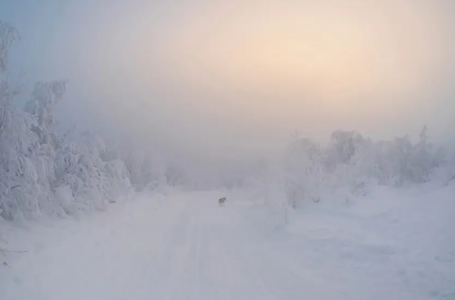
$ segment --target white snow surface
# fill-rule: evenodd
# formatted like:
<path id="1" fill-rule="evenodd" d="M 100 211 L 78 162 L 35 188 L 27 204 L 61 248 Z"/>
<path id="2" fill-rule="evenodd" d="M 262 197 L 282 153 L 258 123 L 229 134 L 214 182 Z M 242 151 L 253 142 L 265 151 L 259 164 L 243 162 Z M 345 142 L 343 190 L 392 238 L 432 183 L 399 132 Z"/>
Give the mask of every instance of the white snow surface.
<path id="1" fill-rule="evenodd" d="M 166 196 L 142 194 L 131 202 L 114 205 L 109 211 L 78 219 L 52 220 L 30 223 L 24 228 L 18 228 L 6 222 L 0 223 L 3 237 L 9 243 L 1 245 L 11 250 L 26 250 L 26 253 L 7 253 L 3 258 L 7 265 L 0 265 L 0 300 L 52 300 L 191 299 L 206 300 L 229 299 L 244 300 L 339 299 L 446 299 L 455 299 L 455 186 L 449 186 L 435 191 L 377 189 L 369 196 L 346 201 L 342 200 L 308 204 L 296 211 L 289 211 L 288 222 L 283 222 L 282 211 L 258 204 L 239 193 L 217 191 L 207 192 L 179 192 Z M 219 207 L 217 199 L 223 196 L 229 197 L 225 207 Z"/>

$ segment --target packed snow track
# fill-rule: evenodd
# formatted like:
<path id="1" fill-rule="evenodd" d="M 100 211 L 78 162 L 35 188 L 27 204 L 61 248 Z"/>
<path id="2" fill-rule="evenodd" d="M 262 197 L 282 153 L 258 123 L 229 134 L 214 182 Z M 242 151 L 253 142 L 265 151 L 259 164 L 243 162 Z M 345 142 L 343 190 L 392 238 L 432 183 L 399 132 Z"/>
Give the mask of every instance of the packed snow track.
<path id="1" fill-rule="evenodd" d="M 318 239 L 313 239 L 311 234 L 305 236 L 287 235 L 279 228 L 268 225 L 262 226 L 255 208 L 247 201 L 228 201 L 225 207 L 219 207 L 217 193 L 189 193 L 158 199 L 143 197 L 129 203 L 119 205 L 108 212 L 92 216 L 80 221 L 64 220 L 58 228 L 54 223 L 33 228 L 34 240 L 17 238 L 16 244 L 9 247 L 27 247 L 28 253 L 10 254 L 8 265 L 0 269 L 0 299 L 5 300 L 112 300 L 131 299 L 138 300 L 193 299 L 202 300 L 233 299 L 237 300 L 324 299 L 454 299 L 450 293 L 443 295 L 437 290 L 424 293 L 414 286 L 416 282 L 428 282 L 431 278 L 400 280 L 408 271 L 394 257 L 406 257 L 397 248 L 377 244 L 357 242 L 341 237 L 335 238 L 318 233 Z"/>

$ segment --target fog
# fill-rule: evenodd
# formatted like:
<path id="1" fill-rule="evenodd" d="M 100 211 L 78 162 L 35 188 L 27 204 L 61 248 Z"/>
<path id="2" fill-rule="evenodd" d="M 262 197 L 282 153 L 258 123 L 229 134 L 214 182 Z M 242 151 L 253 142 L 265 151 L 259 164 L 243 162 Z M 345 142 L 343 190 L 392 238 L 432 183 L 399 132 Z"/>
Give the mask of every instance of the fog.
<path id="1" fill-rule="evenodd" d="M 69 79 L 67 98 L 60 108 L 61 124 L 67 127 L 77 123 L 105 134 L 114 134 L 139 140 L 162 151 L 201 162 L 278 156 L 289 135 L 296 130 L 319 141 L 325 141 L 334 129 L 355 130 L 373 138 L 388 138 L 409 133 L 416 136 L 423 125 L 428 125 L 432 138 L 447 143 L 453 142 L 455 102 L 455 6 L 452 1 L 432 0 L 363 0 L 239 1 L 203 0 L 155 1 L 126 0 L 106 1 L 71 0 L 64 5 L 51 1 L 25 9 L 7 1 L 2 18 L 26 29 L 17 52 L 32 62 L 31 79 Z"/>

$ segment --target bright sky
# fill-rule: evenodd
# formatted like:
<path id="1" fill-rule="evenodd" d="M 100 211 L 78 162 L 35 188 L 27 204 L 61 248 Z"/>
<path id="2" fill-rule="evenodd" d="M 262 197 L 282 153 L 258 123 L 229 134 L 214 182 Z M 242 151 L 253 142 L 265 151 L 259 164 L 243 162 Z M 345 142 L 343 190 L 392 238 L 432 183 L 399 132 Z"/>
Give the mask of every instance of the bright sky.
<path id="1" fill-rule="evenodd" d="M 1 0 L 0 5 L 0 19 L 15 24 L 22 34 L 22 41 L 14 48 L 13 67 L 24 67 L 31 81 L 39 79 L 66 78 L 70 80 L 68 99 L 61 109 L 65 122 L 70 123 L 77 121 L 109 131 L 123 130 L 126 135 L 134 134 L 164 148 L 207 157 L 235 157 L 274 153 L 280 149 L 288 135 L 297 129 L 305 135 L 324 141 L 336 129 L 355 130 L 376 138 L 387 138 L 408 133 L 415 136 L 426 123 L 435 138 L 452 140 L 455 121 L 455 5 L 451 0 L 298 0 L 281 1 L 201 0 L 151 1 L 129 0 L 102 1 L 72 0 L 63 2 L 55 0 L 30 1 Z"/>

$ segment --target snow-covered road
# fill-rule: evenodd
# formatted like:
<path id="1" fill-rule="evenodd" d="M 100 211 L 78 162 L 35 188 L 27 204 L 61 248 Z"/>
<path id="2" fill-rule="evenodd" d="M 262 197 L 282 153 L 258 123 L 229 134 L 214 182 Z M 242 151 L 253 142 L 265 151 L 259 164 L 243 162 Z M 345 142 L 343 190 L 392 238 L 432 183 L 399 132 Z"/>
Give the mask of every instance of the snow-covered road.
<path id="1" fill-rule="evenodd" d="M 53 226 L 34 228 L 32 241 L 29 237 L 22 247 L 27 247 L 28 253 L 15 255 L 7 267 L 0 268 L 0 300 L 62 300 L 179 299 L 215 300 L 220 299 L 250 300 L 313 299 L 455 299 L 455 295 L 446 290 L 437 289 L 438 283 L 431 282 L 443 279 L 439 286 L 450 289 L 450 274 L 440 274 L 454 266 L 455 255 L 446 257 L 446 268 L 435 270 L 433 266 L 427 274 L 426 258 L 407 257 L 413 253 L 396 244 L 379 240 L 373 231 L 368 235 L 368 225 L 374 224 L 374 218 L 368 223 L 352 217 L 338 216 L 315 212 L 310 219 L 301 219 L 308 224 L 292 223 L 284 229 L 259 221 L 261 214 L 246 201 L 228 201 L 226 207 L 219 208 L 216 192 L 181 194 L 159 200 L 143 197 L 82 221 L 62 221 L 59 229 Z M 16 244 L 9 247 L 21 247 L 20 236 Z M 299 232 L 294 228 L 307 227 Z"/>

